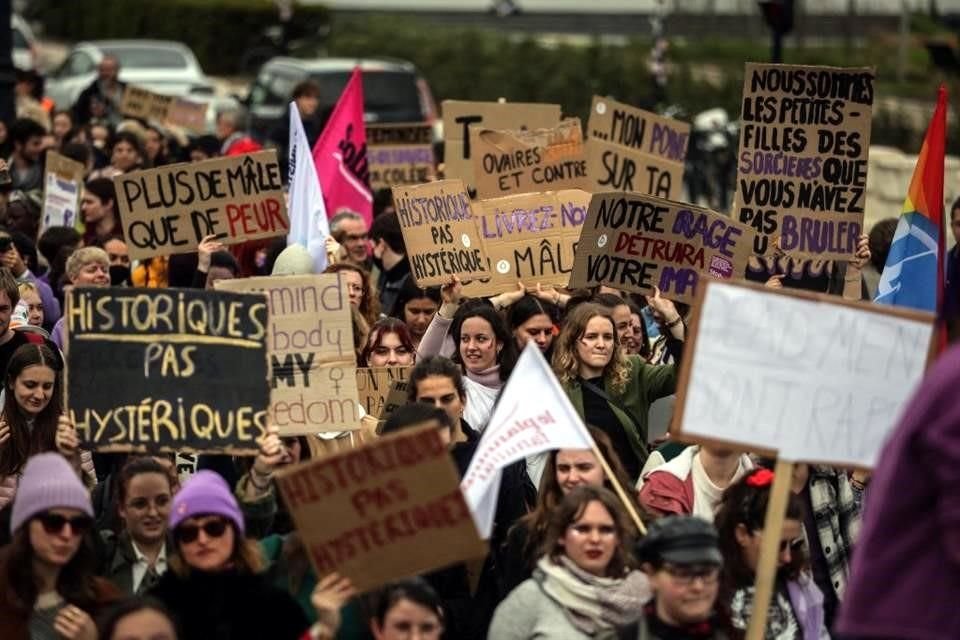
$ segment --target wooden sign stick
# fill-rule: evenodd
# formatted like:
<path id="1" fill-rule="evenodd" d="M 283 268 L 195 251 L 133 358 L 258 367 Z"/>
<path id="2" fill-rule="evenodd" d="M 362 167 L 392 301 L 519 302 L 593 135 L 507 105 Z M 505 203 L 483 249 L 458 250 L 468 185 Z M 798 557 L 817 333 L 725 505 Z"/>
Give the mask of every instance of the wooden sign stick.
<path id="1" fill-rule="evenodd" d="M 763 640 L 767 623 L 769 605 L 773 597 L 781 537 L 792 480 L 795 463 L 778 458 L 774 473 L 775 474 L 764 522 L 763 534 L 755 581 L 755 589 L 752 614 L 747 631 L 746 640 Z"/>
<path id="2" fill-rule="evenodd" d="M 594 454 L 599 461 L 606 477 L 610 482 L 628 514 L 637 528 L 640 535 L 645 536 L 647 532 L 644 524 L 629 498 L 601 452 L 595 442 L 591 439 L 592 450 Z"/>

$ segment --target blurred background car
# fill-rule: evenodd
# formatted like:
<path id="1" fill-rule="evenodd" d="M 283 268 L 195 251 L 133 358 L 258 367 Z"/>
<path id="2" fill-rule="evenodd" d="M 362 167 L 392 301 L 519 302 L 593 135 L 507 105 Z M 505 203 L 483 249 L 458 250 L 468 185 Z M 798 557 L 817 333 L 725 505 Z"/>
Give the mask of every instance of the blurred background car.
<path id="1" fill-rule="evenodd" d="M 192 51 L 182 43 L 171 41 L 147 40 L 103 40 L 81 42 L 71 47 L 63 63 L 49 73 L 46 82 L 46 93 L 55 103 L 58 108 L 70 108 L 76 101 L 81 92 L 97 78 L 97 66 L 104 56 L 111 55 L 117 58 L 120 64 L 119 79 L 124 83 L 136 85 L 161 94 L 197 98 L 214 96 L 214 86 L 204 73 Z"/>
<path id="2" fill-rule="evenodd" d="M 329 114 L 347 83 L 354 67 L 358 66 L 362 69 L 365 115 L 365 122 L 369 124 L 427 122 L 434 128 L 434 138 L 440 139 L 441 133 L 436 105 L 428 84 L 412 63 L 400 60 L 335 58 L 298 59 L 278 56 L 264 64 L 250 88 L 245 103 L 249 118 L 248 131 L 258 139 L 266 139 L 288 115 L 288 106 L 294 86 L 305 80 L 314 80 L 321 88 L 319 112 Z"/>
<path id="3" fill-rule="evenodd" d="M 12 14 L 11 18 L 12 38 L 13 48 L 12 53 L 14 68 L 25 71 L 39 71 L 39 58 L 36 38 L 27 22 L 17 14 Z"/>

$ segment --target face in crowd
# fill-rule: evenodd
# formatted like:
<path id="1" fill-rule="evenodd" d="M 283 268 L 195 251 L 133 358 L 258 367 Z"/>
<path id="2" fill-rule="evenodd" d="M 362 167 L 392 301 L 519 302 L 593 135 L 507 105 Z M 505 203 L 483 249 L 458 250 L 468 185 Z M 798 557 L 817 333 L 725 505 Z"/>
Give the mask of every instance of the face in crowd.
<path id="1" fill-rule="evenodd" d="M 582 374 L 587 374 L 583 377 L 595 377 L 601 375 L 604 369 L 611 360 L 615 343 L 615 328 L 608 318 L 601 316 L 593 316 L 587 323 L 582 334 L 578 340 L 576 346 L 578 359 L 581 364 Z"/>
<path id="2" fill-rule="evenodd" d="M 414 364 L 414 353 L 406 346 L 402 342 L 399 335 L 395 332 L 384 331 L 379 337 L 379 344 L 372 349 L 368 358 L 367 365 L 371 367 L 398 366 L 410 366 Z"/>
<path id="3" fill-rule="evenodd" d="M 552 345 L 555 335 L 555 327 L 550 317 L 546 314 L 535 314 L 524 322 L 514 330 L 514 336 L 516 340 L 518 349 L 522 350 L 528 342 L 534 342 L 542 353 L 546 353 Z"/>
<path id="4" fill-rule="evenodd" d="M 430 375 L 416 382 L 416 401 L 436 406 L 447 413 L 454 425 L 459 425 L 462 418 L 465 406 L 465 399 L 461 397 L 453 380 L 447 376 L 437 375 Z"/>
<path id="5" fill-rule="evenodd" d="M 338 241 L 343 247 L 347 255 L 348 259 L 358 264 L 364 263 L 367 259 L 369 250 L 368 237 L 368 232 L 365 224 L 362 220 L 358 220 L 346 218 L 340 221 L 338 227 Z"/>
<path id="6" fill-rule="evenodd" d="M 493 328 L 489 321 L 479 316 L 472 316 L 463 321 L 461 328 L 461 332 L 459 349 L 461 358 L 465 368 L 472 373 L 480 373 L 490 369 L 496 365 L 498 355 L 503 346 L 498 341 Z"/>
<path id="7" fill-rule="evenodd" d="M 578 486 L 604 486 L 605 475 L 593 452 L 589 450 L 564 449 L 557 452 L 555 460 L 555 469 L 557 484 L 561 489 L 565 496 Z"/>
<path id="8" fill-rule="evenodd" d="M 596 499 L 587 503 L 575 520 L 569 524 L 557 544 L 563 547 L 563 553 L 581 569 L 597 576 L 606 576 L 609 565 L 620 542 L 616 525 L 612 515 L 604 504 Z"/>
<path id="9" fill-rule="evenodd" d="M 119 515 L 133 540 L 144 545 L 155 544 L 163 540 L 167 531 L 167 523 L 171 507 L 173 490 L 168 474 L 151 471 L 134 475 L 127 481 L 122 502 L 118 507 Z"/>
<path id="10" fill-rule="evenodd" d="M 54 369 L 44 364 L 35 364 L 23 368 L 14 380 L 8 383 L 8 392 L 12 392 L 19 408 L 28 417 L 34 417 L 41 413 L 50 403 L 56 386 L 56 373 Z M 0 298 L 6 296 L 0 294 Z"/>
<path id="11" fill-rule="evenodd" d="M 236 534 L 232 524 L 226 518 L 216 515 L 202 515 L 185 519 L 176 529 L 175 534 L 180 555 L 186 564 L 196 570 L 212 572 L 220 570 L 226 566 L 231 559 L 236 541 Z"/>
<path id="12" fill-rule="evenodd" d="M 411 299 L 404 304 L 403 311 L 403 321 L 407 326 L 412 337 L 417 341 L 421 339 L 425 333 L 432 319 L 438 310 L 439 306 L 436 302 L 428 297 Z"/>

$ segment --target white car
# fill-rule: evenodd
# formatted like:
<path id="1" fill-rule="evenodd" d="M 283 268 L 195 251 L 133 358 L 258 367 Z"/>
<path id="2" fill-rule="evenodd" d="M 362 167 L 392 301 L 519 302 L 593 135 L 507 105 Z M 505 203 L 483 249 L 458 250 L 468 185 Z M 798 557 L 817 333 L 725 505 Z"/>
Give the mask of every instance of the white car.
<path id="1" fill-rule="evenodd" d="M 82 92 L 96 80 L 99 63 L 105 55 L 112 55 L 118 59 L 120 64 L 119 78 L 122 82 L 137 85 L 160 94 L 187 97 L 203 103 L 213 100 L 214 86 L 202 70 L 192 51 L 182 43 L 170 41 L 138 40 L 104 40 L 80 42 L 72 47 L 63 63 L 46 77 L 46 93 L 54 102 L 58 109 L 71 109 Z"/>
<path id="2" fill-rule="evenodd" d="M 16 69 L 27 71 L 38 71 L 38 52 L 35 38 L 30 27 L 24 19 L 16 14 L 11 14 L 12 43 L 13 47 L 12 52 L 13 64 Z"/>

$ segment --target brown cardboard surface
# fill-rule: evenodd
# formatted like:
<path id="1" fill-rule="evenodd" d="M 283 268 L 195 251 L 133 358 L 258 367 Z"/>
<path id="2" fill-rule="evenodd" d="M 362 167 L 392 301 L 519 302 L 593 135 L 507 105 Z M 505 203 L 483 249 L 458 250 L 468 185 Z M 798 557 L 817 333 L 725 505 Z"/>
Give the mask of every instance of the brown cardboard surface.
<path id="1" fill-rule="evenodd" d="M 267 351 L 270 367 L 270 418 L 284 436 L 360 429 L 358 392 L 349 299 L 344 281 L 336 273 L 299 276 L 259 277 L 217 281 L 216 290 L 265 293 L 269 310 L 267 333 Z"/>
<path id="2" fill-rule="evenodd" d="M 774 253 L 774 239 L 780 238 L 781 249 L 787 254 L 848 261 L 855 252 L 858 236 L 862 234 L 875 76 L 873 68 L 809 67 L 747 63 L 744 82 L 734 218 L 757 229 L 753 252 L 758 255 Z"/>
<path id="3" fill-rule="evenodd" d="M 444 152 L 445 179 L 462 179 L 472 197 L 476 195 L 476 189 L 469 133 L 469 126 L 474 125 L 494 129 L 512 130 L 545 128 L 552 127 L 560 122 L 561 114 L 561 106 L 554 104 L 462 101 L 447 100 L 442 103 L 445 145 Z"/>
<path id="4" fill-rule="evenodd" d="M 334 571 L 350 579 L 359 592 L 369 591 L 391 580 L 423 573 L 487 554 L 486 546 L 479 537 L 459 486 L 459 478 L 449 453 L 435 428 L 428 426 L 388 435 L 353 450 L 340 452 L 278 472 L 277 481 L 317 575 L 324 576 Z"/>
<path id="5" fill-rule="evenodd" d="M 606 98 L 594 95 L 587 128 L 587 158 L 588 190 L 596 192 L 616 190 L 627 192 L 644 193 L 676 201 L 682 199 L 684 166 L 690 130 L 689 123 L 664 117 Z"/>
<path id="6" fill-rule="evenodd" d="M 366 125 L 367 155 L 371 188 L 375 190 L 403 185 L 411 185 L 429 182 L 435 178 L 435 161 L 432 143 L 432 127 L 425 123 L 401 124 Z"/>
<path id="7" fill-rule="evenodd" d="M 585 189 L 587 185 L 586 154 L 579 118 L 564 119 L 556 127 L 531 130 L 499 130 L 477 127 L 470 128 L 477 196 L 483 199 L 515 194 L 564 189 Z"/>
<path id="8" fill-rule="evenodd" d="M 575 250 L 588 209 L 591 195 L 585 191 L 572 189 L 555 192 L 531 193 L 479 201 L 473 207 L 479 214 L 476 219 L 490 273 L 489 278 L 474 281 L 464 287 L 464 295 L 471 297 L 490 296 L 515 289 L 520 281 L 529 289 L 535 289 L 537 284 L 566 287 L 573 266 Z"/>
<path id="9" fill-rule="evenodd" d="M 151 120 L 165 124 L 179 126 L 197 133 L 206 133 L 206 113 L 209 105 L 205 103 L 195 102 L 183 97 L 170 96 L 153 92 L 142 87 L 128 85 L 124 92 L 120 110 L 124 115 L 145 120 Z"/>
<path id="10" fill-rule="evenodd" d="M 743 277 L 749 257 L 753 234 L 750 228 L 715 212 L 684 203 L 673 202 L 647 195 L 613 192 L 594 194 L 581 235 L 570 283 L 571 289 L 603 284 L 623 290 L 649 294 L 658 286 L 664 297 L 680 302 L 692 302 L 699 279 L 704 276 L 726 279 Z"/>
<path id="11" fill-rule="evenodd" d="M 359 400 L 361 405 L 368 415 L 378 418 L 383 416 L 394 381 L 404 381 L 408 379 L 411 367 L 364 367 L 356 369 L 356 380 Z"/>
<path id="12" fill-rule="evenodd" d="M 483 245 L 474 221 L 473 206 L 461 180 L 445 180 L 413 186 L 396 187 L 392 189 L 394 204 L 399 219 L 414 280 L 421 288 L 446 284 L 454 274 L 464 280 L 485 276 L 488 272 L 483 255 Z"/>
<path id="13" fill-rule="evenodd" d="M 114 178 L 118 209 L 132 260 L 161 255 L 193 252 L 206 235 L 212 234 L 225 244 L 286 235 L 290 229 L 275 149 L 256 153 L 214 159 L 198 163 L 183 163 L 119 175 Z"/>

